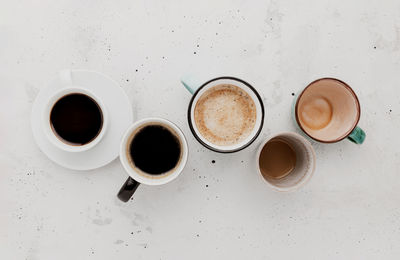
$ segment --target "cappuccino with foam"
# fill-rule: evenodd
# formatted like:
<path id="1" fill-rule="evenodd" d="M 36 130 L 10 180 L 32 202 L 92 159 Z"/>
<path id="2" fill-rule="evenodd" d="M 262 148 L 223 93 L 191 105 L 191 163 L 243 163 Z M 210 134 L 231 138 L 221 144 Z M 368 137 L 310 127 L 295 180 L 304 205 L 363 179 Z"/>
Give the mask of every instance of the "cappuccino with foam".
<path id="1" fill-rule="evenodd" d="M 219 84 L 209 89 L 202 94 L 195 105 L 194 114 L 194 120 L 197 128 L 202 136 L 207 140 L 215 145 L 224 146 L 235 145 L 245 140 L 252 132 L 256 123 L 257 110 L 253 100 L 247 92 L 237 86 L 230 84 Z"/>

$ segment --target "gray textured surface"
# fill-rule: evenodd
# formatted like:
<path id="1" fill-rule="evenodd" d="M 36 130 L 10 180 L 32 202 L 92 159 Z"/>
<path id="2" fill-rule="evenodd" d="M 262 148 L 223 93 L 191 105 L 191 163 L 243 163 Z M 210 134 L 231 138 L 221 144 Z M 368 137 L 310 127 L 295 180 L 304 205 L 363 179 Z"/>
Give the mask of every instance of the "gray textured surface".
<path id="1" fill-rule="evenodd" d="M 0 166 L 0 259 L 249 259 L 398 259 L 400 255 L 400 160 L 399 156 L 400 98 L 399 84 L 400 58 L 400 2 L 396 0 L 376 1 L 226 1 L 39 1 L 2 1 L 0 11 Z M 117 80 L 131 100 L 137 118 L 160 116 L 174 121 L 186 133 L 191 153 L 186 169 L 177 180 L 162 187 L 139 187 L 134 201 L 122 205 L 115 196 L 127 176 L 118 160 L 101 169 L 87 172 L 76 172 L 61 168 L 46 158 L 33 141 L 29 122 L 32 103 L 37 93 L 62 68 L 77 68 L 97 70 Z M 299 91 L 310 81 L 323 76 L 338 77 L 351 85 L 360 98 L 362 111 L 360 126 L 367 132 L 367 140 L 360 146 L 345 142 L 329 145 L 314 144 L 317 155 L 317 170 L 311 182 L 297 193 L 279 195 L 268 188 L 254 170 L 253 157 L 257 145 L 270 134 L 282 131 L 295 130 L 290 117 L 292 93 Z M 262 94 L 266 108 L 266 120 L 262 134 L 253 145 L 241 152 L 231 155 L 220 155 L 202 148 L 191 135 L 186 120 L 186 109 L 191 95 L 179 84 L 180 75 L 191 73 L 205 80 L 212 76 L 233 75 L 252 83 Z"/>

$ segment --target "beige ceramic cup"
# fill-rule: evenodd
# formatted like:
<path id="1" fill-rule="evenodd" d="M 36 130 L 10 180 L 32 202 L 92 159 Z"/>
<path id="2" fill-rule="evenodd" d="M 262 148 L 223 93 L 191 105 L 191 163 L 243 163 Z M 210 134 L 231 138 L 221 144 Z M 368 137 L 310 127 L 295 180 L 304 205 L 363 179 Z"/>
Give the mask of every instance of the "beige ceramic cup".
<path id="1" fill-rule="evenodd" d="M 256 154 L 256 167 L 259 174 L 266 182 L 270 187 L 277 191 L 282 192 L 289 192 L 294 191 L 298 189 L 308 182 L 311 178 L 315 170 L 316 158 L 314 150 L 310 142 L 300 135 L 296 133 L 292 132 L 284 132 L 272 136 L 260 144 L 260 145 Z M 263 149 L 268 142 L 276 138 L 282 139 L 286 142 L 292 147 L 295 152 L 296 156 L 296 162 L 294 167 L 289 174 L 282 178 L 277 179 L 269 177 L 262 173 L 260 165 L 260 156 Z"/>

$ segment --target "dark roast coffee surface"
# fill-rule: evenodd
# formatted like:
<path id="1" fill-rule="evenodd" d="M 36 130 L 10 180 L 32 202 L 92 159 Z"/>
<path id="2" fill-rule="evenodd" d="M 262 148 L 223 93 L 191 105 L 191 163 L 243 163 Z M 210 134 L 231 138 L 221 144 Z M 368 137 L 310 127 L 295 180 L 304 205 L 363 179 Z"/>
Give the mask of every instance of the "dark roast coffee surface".
<path id="1" fill-rule="evenodd" d="M 59 99 L 52 108 L 50 116 L 50 122 L 55 133 L 66 142 L 75 145 L 83 145 L 88 143 L 97 137 L 102 128 L 103 120 L 101 109 L 93 99 L 86 95 L 76 93 L 78 94 L 69 94 Z"/>
<path id="2" fill-rule="evenodd" d="M 155 175 L 165 173 L 174 168 L 180 159 L 181 151 L 180 143 L 176 136 L 163 126 L 157 125 L 149 125 L 141 129 L 134 137 L 130 145 L 130 155 L 136 167 L 149 174 Z"/>

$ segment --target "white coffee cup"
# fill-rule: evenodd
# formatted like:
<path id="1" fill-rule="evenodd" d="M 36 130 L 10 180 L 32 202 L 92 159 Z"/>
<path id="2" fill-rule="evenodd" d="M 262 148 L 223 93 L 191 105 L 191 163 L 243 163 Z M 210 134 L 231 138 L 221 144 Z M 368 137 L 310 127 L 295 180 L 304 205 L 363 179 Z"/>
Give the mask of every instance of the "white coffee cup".
<path id="1" fill-rule="evenodd" d="M 196 139 L 205 147 L 213 151 L 223 153 L 231 153 L 239 151 L 247 147 L 252 143 L 253 143 L 260 133 L 264 122 L 264 108 L 262 100 L 255 88 L 245 81 L 238 78 L 227 76 L 215 78 L 201 84 L 197 84 L 194 80 L 187 77 L 181 79 L 182 83 L 189 92 L 193 95 L 190 101 L 188 109 L 188 121 L 190 129 Z M 247 137 L 239 142 L 229 145 L 218 145 L 206 139 L 198 128 L 194 119 L 196 104 L 205 92 L 218 85 L 232 85 L 238 87 L 248 95 L 254 102 L 256 112 L 255 125 Z"/>
<path id="2" fill-rule="evenodd" d="M 127 130 L 122 139 L 120 146 L 120 160 L 129 177 L 122 187 L 118 194 L 118 196 L 122 201 L 127 202 L 136 190 L 139 184 L 154 185 L 162 185 L 172 181 L 173 180 L 178 177 L 183 170 L 186 164 L 188 156 L 188 147 L 187 142 L 183 133 L 175 124 L 165 119 L 159 118 L 146 118 L 136 122 Z M 152 175 L 143 171 L 134 165 L 132 158 L 130 158 L 130 144 L 137 133 L 144 127 L 151 125 L 159 125 L 166 128 L 179 140 L 181 152 L 177 165 L 173 169 L 168 171 L 168 172 L 157 175 Z M 158 161 L 154 161 L 155 165 Z"/>
<path id="3" fill-rule="evenodd" d="M 71 75 L 69 70 L 64 70 L 59 73 L 59 76 L 63 85 L 61 89 L 54 93 L 54 95 L 50 97 L 44 109 L 42 119 L 43 130 L 48 139 L 50 143 L 62 150 L 69 152 L 80 152 L 88 150 L 95 146 L 103 137 L 107 129 L 108 121 L 108 115 L 107 110 L 102 100 L 93 93 L 83 87 L 75 85 L 72 80 Z M 54 106 L 61 98 L 71 94 L 81 94 L 85 95 L 89 97 L 96 102 L 101 111 L 102 115 L 102 125 L 100 131 L 95 138 L 88 143 L 81 145 L 74 145 L 67 142 L 63 140 L 56 134 L 51 124 L 50 118 L 51 112 Z"/>
<path id="4" fill-rule="evenodd" d="M 305 184 L 310 180 L 315 170 L 316 160 L 315 152 L 310 142 L 300 135 L 296 133 L 292 132 L 284 132 L 272 136 L 266 140 L 261 143 L 258 150 L 256 154 L 256 167 L 259 174 L 265 181 L 270 187 L 277 191 L 282 192 L 289 192 L 294 191 L 298 189 Z M 296 162 L 294 167 L 289 174 L 282 178 L 277 179 L 263 175 L 260 168 L 260 156 L 263 149 L 268 142 L 276 138 L 281 139 L 288 143 L 294 151 L 296 155 Z"/>

